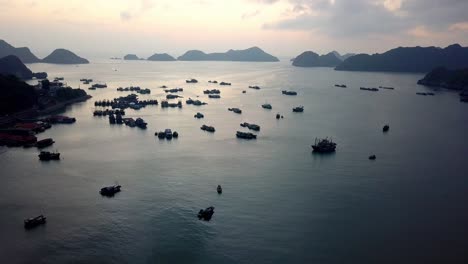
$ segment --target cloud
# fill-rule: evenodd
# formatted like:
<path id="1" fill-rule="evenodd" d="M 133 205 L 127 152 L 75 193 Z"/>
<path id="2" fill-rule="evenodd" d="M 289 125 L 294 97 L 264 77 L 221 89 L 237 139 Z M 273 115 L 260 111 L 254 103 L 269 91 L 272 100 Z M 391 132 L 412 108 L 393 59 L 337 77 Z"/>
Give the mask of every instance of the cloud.
<path id="1" fill-rule="evenodd" d="M 440 32 L 452 28 L 463 28 L 463 26 L 451 26 L 455 24 L 466 22 L 466 10 L 468 10 L 468 0 L 355 0 L 351 1 L 343 0 L 286 0 L 291 7 L 285 12 L 285 16 L 281 19 L 264 23 L 263 28 L 271 30 L 308 31 L 321 33 L 333 37 L 365 37 L 371 35 L 402 34 L 418 32 L 421 37 L 423 32 Z"/>
<path id="2" fill-rule="evenodd" d="M 132 15 L 127 11 L 122 11 L 121 13 L 120 11 L 120 16 L 121 20 L 126 21 L 131 19 L 132 17 Z"/>
<path id="3" fill-rule="evenodd" d="M 133 3 L 138 3 L 138 5 L 136 6 L 132 6 L 120 12 L 120 19 L 123 21 L 127 21 L 133 19 L 142 15 L 147 12 L 153 8 L 155 4 L 154 4 L 153 0 L 142 0 L 138 1 L 134 1 Z"/>
<path id="4" fill-rule="evenodd" d="M 280 0 L 250 0 L 250 2 L 255 2 L 263 4 L 273 4 L 279 1 Z"/>
<path id="5" fill-rule="evenodd" d="M 463 22 L 452 24 L 449 28 L 450 31 L 468 31 L 468 20 L 467 22 Z"/>
<path id="6" fill-rule="evenodd" d="M 259 15 L 261 13 L 260 10 L 256 10 L 256 11 L 250 13 L 246 13 L 242 15 L 242 19 L 249 19 Z"/>

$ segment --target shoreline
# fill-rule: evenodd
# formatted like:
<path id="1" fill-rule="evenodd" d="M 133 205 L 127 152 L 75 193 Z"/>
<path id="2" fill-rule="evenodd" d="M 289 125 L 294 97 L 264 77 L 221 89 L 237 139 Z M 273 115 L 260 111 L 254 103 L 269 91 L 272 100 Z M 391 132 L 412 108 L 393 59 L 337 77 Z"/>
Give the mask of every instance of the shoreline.
<path id="1" fill-rule="evenodd" d="M 35 108 L 32 108 L 17 112 L 11 114 L 7 116 L 0 117 L 0 127 L 7 127 L 13 123 L 23 120 L 28 119 L 32 119 L 36 118 L 40 116 L 46 115 L 64 108 L 75 103 L 83 102 L 93 97 L 90 95 L 83 96 L 58 103 L 55 105 L 42 110 L 39 110 Z"/>

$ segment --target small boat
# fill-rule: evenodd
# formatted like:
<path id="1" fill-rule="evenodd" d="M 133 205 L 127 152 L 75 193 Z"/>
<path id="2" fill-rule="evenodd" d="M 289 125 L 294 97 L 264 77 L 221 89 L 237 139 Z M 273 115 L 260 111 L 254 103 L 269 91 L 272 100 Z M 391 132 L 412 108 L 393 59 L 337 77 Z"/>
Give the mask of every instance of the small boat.
<path id="1" fill-rule="evenodd" d="M 389 126 L 387 123 L 385 126 L 384 124 L 383 131 L 384 132 L 388 132 L 389 130 Z"/>
<path id="2" fill-rule="evenodd" d="M 50 146 L 56 142 L 51 138 L 45 138 L 47 139 L 42 139 L 44 140 L 37 141 L 36 146 L 38 148 L 44 148 Z"/>
<path id="3" fill-rule="evenodd" d="M 139 128 L 146 129 L 147 127 L 147 123 L 141 118 L 137 118 L 135 121 L 135 125 L 139 127 Z"/>
<path id="4" fill-rule="evenodd" d="M 171 138 L 172 140 L 173 135 L 171 129 L 165 129 L 164 134 L 166 139 L 170 140 Z"/>
<path id="5" fill-rule="evenodd" d="M 384 89 L 390 90 L 394 90 L 394 87 L 391 87 L 379 86 L 379 88 Z"/>
<path id="6" fill-rule="evenodd" d="M 33 228 L 35 227 L 46 223 L 46 217 L 42 216 L 44 215 L 40 215 L 38 216 L 33 218 L 29 218 L 24 220 L 24 227 L 27 229 Z"/>
<path id="7" fill-rule="evenodd" d="M 209 94 L 208 97 L 212 99 L 219 99 L 222 97 L 220 95 L 216 94 Z"/>
<path id="8" fill-rule="evenodd" d="M 200 119 L 200 118 L 204 118 L 204 115 L 202 113 L 198 112 L 196 112 L 198 113 L 194 115 L 194 117 Z"/>
<path id="9" fill-rule="evenodd" d="M 258 136 L 254 134 L 249 132 L 245 132 L 237 131 L 236 133 L 236 137 L 239 138 L 251 140 L 252 139 L 256 139 L 257 137 Z"/>
<path id="10" fill-rule="evenodd" d="M 296 93 L 298 92 L 292 91 L 283 90 L 282 93 L 282 94 L 286 95 L 290 95 L 294 96 L 298 94 Z"/>
<path id="11" fill-rule="evenodd" d="M 347 86 L 343 84 L 339 85 L 341 84 L 335 84 L 335 87 L 346 88 L 347 88 Z"/>
<path id="12" fill-rule="evenodd" d="M 93 84 L 92 87 L 97 88 L 107 88 L 107 84 L 104 83 L 104 84 L 95 83 L 97 84 Z"/>
<path id="13" fill-rule="evenodd" d="M 228 86 L 232 85 L 230 84 L 232 83 L 224 82 L 220 82 L 219 85 Z"/>
<path id="14" fill-rule="evenodd" d="M 164 139 L 166 136 L 164 131 L 157 133 L 154 134 L 157 135 L 159 139 Z"/>
<path id="15" fill-rule="evenodd" d="M 252 130 L 258 131 L 260 130 L 260 126 L 255 124 L 251 124 L 246 122 L 242 123 L 239 125 L 242 127 L 246 127 Z"/>
<path id="16" fill-rule="evenodd" d="M 209 207 L 204 210 L 202 209 L 201 208 L 197 216 L 200 220 L 202 219 L 206 221 L 209 221 L 214 213 L 214 207 L 212 206 Z"/>
<path id="17" fill-rule="evenodd" d="M 370 157 L 369 155 L 369 160 L 375 160 L 376 159 L 376 155 L 371 155 Z"/>
<path id="18" fill-rule="evenodd" d="M 280 114 L 278 112 L 276 115 L 276 119 L 280 119 Z"/>
<path id="19" fill-rule="evenodd" d="M 299 107 L 295 107 L 291 110 L 294 112 L 303 112 L 304 111 L 304 107 L 302 106 L 297 106 Z"/>
<path id="20" fill-rule="evenodd" d="M 116 195 L 114 194 L 121 191 L 121 185 L 112 185 L 114 186 L 109 186 L 101 188 L 100 193 L 101 195 L 110 197 Z"/>
<path id="21" fill-rule="evenodd" d="M 116 123 L 116 119 L 113 113 L 109 114 L 109 123 L 111 124 L 115 124 Z"/>
<path id="22" fill-rule="evenodd" d="M 203 126 L 202 124 L 201 130 L 207 131 L 208 132 L 215 132 L 215 128 L 212 126 L 208 126 L 204 124 Z"/>
<path id="23" fill-rule="evenodd" d="M 242 110 L 238 108 L 228 108 L 228 111 L 231 111 L 235 113 L 240 114 L 242 113 Z"/>
<path id="24" fill-rule="evenodd" d="M 217 191 L 219 195 L 220 194 L 222 193 L 222 188 L 219 184 L 217 187 Z"/>
<path id="25" fill-rule="evenodd" d="M 244 90 L 241 92 L 245 94 L 247 92 Z"/>
<path id="26" fill-rule="evenodd" d="M 371 91 L 375 92 L 380 90 L 377 88 L 372 88 L 360 87 L 360 90 Z"/>
<path id="27" fill-rule="evenodd" d="M 249 86 L 249 88 L 258 90 L 261 88 L 258 86 Z"/>
<path id="28" fill-rule="evenodd" d="M 40 160 L 43 161 L 56 160 L 60 160 L 60 153 L 55 153 L 43 151 L 41 151 L 39 155 L 38 155 Z"/>
<path id="29" fill-rule="evenodd" d="M 332 141 L 331 138 L 329 141 L 328 138 L 318 140 L 316 137 L 314 145 L 312 145 L 313 150 L 314 152 L 323 153 L 327 153 L 334 152 L 337 144 Z"/>
<path id="30" fill-rule="evenodd" d="M 172 135 L 173 135 L 174 138 L 178 138 L 179 134 L 178 136 L 178 132 L 174 131 Z"/>
<path id="31" fill-rule="evenodd" d="M 189 79 L 191 80 L 186 80 L 186 83 L 198 83 L 198 80 L 194 79 Z"/>
<path id="32" fill-rule="evenodd" d="M 272 108 L 271 104 L 266 103 L 262 105 L 262 108 L 267 109 L 272 109 Z"/>

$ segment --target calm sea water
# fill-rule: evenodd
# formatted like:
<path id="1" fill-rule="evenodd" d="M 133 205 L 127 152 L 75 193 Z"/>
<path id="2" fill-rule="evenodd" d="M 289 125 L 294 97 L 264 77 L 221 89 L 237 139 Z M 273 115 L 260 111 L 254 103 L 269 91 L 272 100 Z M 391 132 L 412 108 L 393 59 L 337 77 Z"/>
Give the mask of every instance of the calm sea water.
<path id="1" fill-rule="evenodd" d="M 467 172 L 468 152 L 468 104 L 459 103 L 457 93 L 438 89 L 433 97 L 416 96 L 415 92 L 429 90 L 415 84 L 422 74 L 339 72 L 326 68 L 307 69 L 291 67 L 288 63 L 98 61 L 88 65 L 72 66 L 33 64 L 28 66 L 34 71 L 47 71 L 51 77 L 63 76 L 68 84 L 78 87 L 80 77 L 108 83 L 109 88 L 88 92 L 93 96 L 91 100 L 68 107 L 62 114 L 78 118 L 74 125 L 58 125 L 38 135 L 39 139 L 51 137 L 57 142 L 48 149 L 61 151 L 63 159 L 58 162 L 39 162 L 36 149 L 0 148 L 0 246 L 1 263 L 420 263 L 467 263 L 468 233 L 468 176 Z M 94 100 L 108 99 L 129 94 L 115 91 L 117 87 L 135 85 L 152 89 L 151 95 L 140 95 L 141 99 L 161 99 L 166 95 L 159 86 L 184 87 L 183 99 L 199 97 L 209 105 L 198 107 L 184 104 L 183 109 L 162 109 L 158 106 L 149 106 L 138 111 L 127 109 L 127 117 L 143 117 L 148 123 L 148 130 L 108 124 L 107 118 L 93 117 Z M 310 146 L 316 137 L 332 137 L 338 145 L 335 155 L 314 155 Z M 243 121 L 259 124 L 261 128 L 256 141 L 236 140 L 235 133 Z M 25 232 L 22 219 L 44 213 L 48 219 L 47 225 Z M 111 199 L 99 196 L 99 188 L 116 182 L 123 186 L 122 192 Z M 153 134 L 166 128 L 180 132 L 179 138 L 171 141 L 157 139 Z M 215 206 L 215 213 L 210 223 L 196 219 L 198 209 Z M 358 90 L 360 86 L 373 87 L 380 85 L 396 87 L 394 91 L 382 90 L 376 93 Z M 202 90 L 220 88 L 222 99 L 208 99 Z M 232 86 L 208 85 L 207 80 L 232 81 Z M 214 125 L 216 131 L 213 135 L 200 130 L 201 124 Z M 296 90 L 299 96 L 283 96 L 282 89 Z M 240 107 L 244 113 L 238 115 L 228 111 L 227 107 Z M 292 107 L 305 106 L 305 113 L 292 113 Z M 185 84 L 187 78 L 198 78 L 199 84 Z M 199 111 L 205 115 L 204 119 L 197 120 L 192 116 Z M 264 102 L 272 104 L 273 110 L 261 109 Z M 388 122 L 390 133 L 383 134 L 381 128 Z M 216 194 L 217 184 L 223 185 L 223 195 Z M 334 83 L 346 83 L 347 89 L 333 87 Z M 260 85 L 262 90 L 247 89 L 248 85 Z M 285 115 L 283 120 L 274 119 L 277 112 Z M 378 157 L 376 161 L 367 160 L 372 153 Z"/>

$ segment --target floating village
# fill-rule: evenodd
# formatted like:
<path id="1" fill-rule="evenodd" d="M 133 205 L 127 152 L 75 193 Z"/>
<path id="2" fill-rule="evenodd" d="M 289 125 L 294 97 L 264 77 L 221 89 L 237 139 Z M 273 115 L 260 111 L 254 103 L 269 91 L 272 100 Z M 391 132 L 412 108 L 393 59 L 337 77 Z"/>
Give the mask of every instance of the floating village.
<path id="1" fill-rule="evenodd" d="M 171 88 L 164 85 L 158 87 L 164 90 L 165 96 L 159 100 L 155 99 L 142 100 L 138 96 L 151 94 L 151 89 L 137 86 L 121 87 L 115 89 L 119 92 L 129 92 L 130 94 L 108 99 L 94 101 L 95 110 L 91 113 L 93 117 L 102 119 L 112 125 L 123 125 L 134 128 L 147 129 L 147 123 L 143 118 L 134 116 L 139 110 L 146 107 L 181 108 L 188 106 L 202 107 L 208 103 L 198 99 L 188 98 L 182 101 L 184 88 L 179 87 Z M 34 118 L 16 118 L 11 126 L 0 130 L 0 145 L 11 147 L 38 148 L 38 161 L 45 162 L 57 162 L 62 158 L 61 153 L 43 150 L 57 143 L 51 138 L 37 138 L 40 134 L 55 125 L 60 124 L 66 124 L 70 125 L 77 122 L 76 118 L 60 115 L 47 115 Z M 242 122 L 239 130 L 233 132 L 233 137 L 242 140 L 257 140 L 262 127 L 256 123 Z M 338 144 L 328 137 L 315 138 L 311 147 L 313 153 L 321 154 L 334 153 L 337 149 Z M 154 132 L 154 136 L 161 140 L 171 140 L 179 138 L 179 133 L 169 128 Z M 24 220 L 24 228 L 29 229 L 45 224 L 46 218 L 44 214 Z M 121 191 L 122 186 L 118 184 L 103 187 L 98 191 L 102 196 L 112 197 Z M 83 78 L 79 80 L 85 85 L 90 85 L 89 90 L 103 89 L 108 88 L 107 83 L 93 83 L 93 79 Z M 201 220 L 210 221 L 214 213 L 214 206 L 198 211 L 197 217 Z M 214 88 L 203 90 L 203 95 L 208 99 L 221 99 L 222 90 Z M 382 89 L 387 90 L 392 90 L 396 88 L 381 86 L 377 87 L 360 87 L 359 90 L 376 92 Z M 216 129 L 213 125 L 202 124 L 199 129 L 206 133 L 215 133 Z M 63 87 L 63 77 L 57 77 L 50 83 L 54 86 Z M 229 82 L 209 80 L 209 85 L 232 86 Z M 270 111 L 274 107 L 269 103 L 259 104 L 260 111 Z M 301 113 L 305 111 L 304 106 L 291 106 L 291 113 Z M 242 115 L 244 111 L 237 107 L 230 107 L 226 110 L 235 114 Z M 281 94 L 287 96 L 298 96 L 298 92 L 293 90 L 282 90 Z M 197 79 L 192 78 L 185 80 L 186 85 L 200 83 Z M 195 112 L 194 119 L 206 119 L 202 112 Z M 272 119 L 283 119 L 284 115 L 280 113 L 272 113 Z M 386 123 L 382 128 L 382 133 L 389 133 L 390 126 Z M 220 196 L 223 191 L 221 185 L 217 185 L 216 190 Z M 260 90 L 259 86 L 250 84 L 249 89 Z M 367 159 L 376 161 L 376 155 L 372 153 Z M 349 88 L 344 84 L 336 84 L 332 87 Z M 125 116 L 129 110 L 135 111 L 132 117 Z M 417 95 L 435 95 L 432 93 L 418 92 Z M 40 84 L 36 89 L 41 89 Z M 241 90 L 244 95 L 246 90 Z M 91 98 L 87 95 L 86 99 Z"/>

